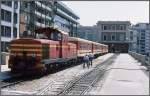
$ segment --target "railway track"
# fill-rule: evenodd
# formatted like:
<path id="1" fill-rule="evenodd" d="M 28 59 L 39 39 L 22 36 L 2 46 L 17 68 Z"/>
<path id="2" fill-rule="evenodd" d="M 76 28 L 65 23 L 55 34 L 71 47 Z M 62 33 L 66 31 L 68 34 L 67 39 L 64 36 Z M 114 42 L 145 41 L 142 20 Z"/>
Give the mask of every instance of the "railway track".
<path id="1" fill-rule="evenodd" d="M 23 80 L 19 80 L 21 81 L 10 82 L 12 83 L 8 82 L 1 81 L 1 88 L 3 88 L 17 84 L 23 82 Z"/>
<path id="2" fill-rule="evenodd" d="M 1 80 L 1 88 L 6 88 L 4 87 L 12 86 L 19 83 L 23 82 L 25 80 L 18 79 L 21 78 L 21 75 L 19 75 L 15 77 L 6 78 L 8 79 Z"/>
<path id="3" fill-rule="evenodd" d="M 115 58 L 117 57 L 117 54 L 116 54 L 112 56 L 100 64 L 95 67 L 94 69 L 87 73 L 79 77 L 74 80 L 69 82 L 67 85 L 62 85 L 61 87 L 61 85 L 57 88 L 55 89 L 60 89 L 56 91 L 54 95 L 82 95 L 98 81 L 100 80 L 98 79 L 101 79 L 105 72 L 107 67 L 113 63 Z M 49 89 L 52 85 L 50 84 L 38 93 L 36 94 L 39 95 L 45 95 L 49 90 Z M 58 86 L 58 84 L 55 85 Z"/>

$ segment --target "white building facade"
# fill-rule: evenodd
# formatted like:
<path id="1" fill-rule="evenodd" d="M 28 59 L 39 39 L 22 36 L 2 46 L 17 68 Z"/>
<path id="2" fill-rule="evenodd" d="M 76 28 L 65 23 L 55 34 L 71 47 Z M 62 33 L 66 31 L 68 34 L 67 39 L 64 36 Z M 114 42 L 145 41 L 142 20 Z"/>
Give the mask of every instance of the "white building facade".
<path id="1" fill-rule="evenodd" d="M 137 42 L 136 40 L 136 52 L 141 54 L 146 55 L 149 53 L 150 48 L 148 47 L 150 47 L 149 42 L 150 37 L 149 32 L 149 27 L 150 27 L 149 23 L 139 23 L 137 24 L 132 27 L 132 31 L 134 31 L 136 35 L 137 36 L 133 38 L 136 38 Z"/>
<path id="2" fill-rule="evenodd" d="M 12 39 L 19 38 L 19 17 L 18 19 L 19 15 L 19 12 L 20 6 L 19 2 L 15 1 L 1 1 L 1 51 L 3 52 L 7 52 L 8 50 L 9 43 Z"/>
<path id="3" fill-rule="evenodd" d="M 98 35 L 97 33 L 98 37 L 98 42 L 106 44 L 109 46 L 109 52 L 120 52 L 127 53 L 130 48 L 130 29 L 131 25 L 130 21 L 98 21 L 97 23 Z"/>

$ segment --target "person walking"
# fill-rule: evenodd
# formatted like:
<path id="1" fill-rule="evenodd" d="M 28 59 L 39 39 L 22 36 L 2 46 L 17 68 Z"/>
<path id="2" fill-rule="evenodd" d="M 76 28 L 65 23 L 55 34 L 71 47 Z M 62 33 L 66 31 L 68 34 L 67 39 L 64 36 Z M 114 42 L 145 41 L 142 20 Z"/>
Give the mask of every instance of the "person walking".
<path id="1" fill-rule="evenodd" d="M 89 58 L 87 54 L 86 54 L 83 59 L 84 60 L 83 67 L 84 69 L 85 67 L 85 63 L 89 69 Z"/>
<path id="2" fill-rule="evenodd" d="M 92 62 L 94 58 L 94 55 L 93 54 L 89 54 L 89 58 L 90 64 L 92 67 Z"/>

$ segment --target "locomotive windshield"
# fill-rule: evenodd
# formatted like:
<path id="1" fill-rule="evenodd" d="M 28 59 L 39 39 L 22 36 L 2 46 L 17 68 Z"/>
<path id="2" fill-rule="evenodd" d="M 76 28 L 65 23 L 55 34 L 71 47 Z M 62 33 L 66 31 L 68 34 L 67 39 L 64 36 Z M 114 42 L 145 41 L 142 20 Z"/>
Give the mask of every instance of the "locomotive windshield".
<path id="1" fill-rule="evenodd" d="M 36 32 L 36 38 L 39 39 L 46 39 L 58 41 L 62 40 L 62 36 L 61 33 L 57 32 L 50 32 L 47 36 L 46 33 L 42 32 L 38 32 L 37 34 Z"/>
<path id="2" fill-rule="evenodd" d="M 48 39 L 48 38 L 45 34 L 41 33 L 37 33 L 36 36 L 37 39 Z"/>
<path id="3" fill-rule="evenodd" d="M 58 41 L 61 41 L 63 37 L 62 36 L 64 33 L 62 31 L 49 27 L 45 27 L 47 28 L 40 28 L 36 30 L 35 31 L 35 37 L 38 39 L 46 39 Z"/>
<path id="4" fill-rule="evenodd" d="M 62 36 L 61 37 L 61 33 L 56 32 L 52 32 L 50 38 L 52 40 L 61 40 Z"/>

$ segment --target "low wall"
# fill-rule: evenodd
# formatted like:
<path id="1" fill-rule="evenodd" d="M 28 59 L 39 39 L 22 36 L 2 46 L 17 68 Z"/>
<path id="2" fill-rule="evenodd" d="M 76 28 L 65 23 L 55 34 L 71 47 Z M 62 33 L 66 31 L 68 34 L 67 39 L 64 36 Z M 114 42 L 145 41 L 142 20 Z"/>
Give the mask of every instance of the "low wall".
<path id="1" fill-rule="evenodd" d="M 5 52 L 1 52 L 1 65 L 5 65 L 8 64 L 9 57 L 9 53 Z"/>
<path id="2" fill-rule="evenodd" d="M 146 55 L 144 55 L 134 52 L 129 51 L 129 54 L 142 63 L 142 65 L 149 65 L 147 64 L 148 62 L 148 58 L 147 60 Z"/>

